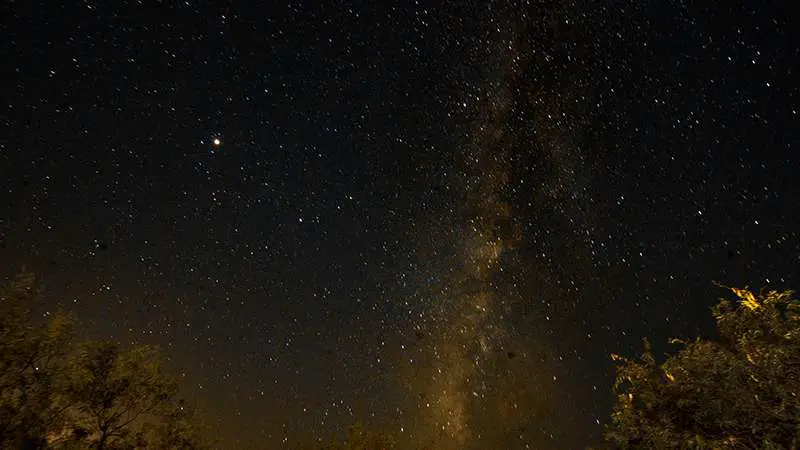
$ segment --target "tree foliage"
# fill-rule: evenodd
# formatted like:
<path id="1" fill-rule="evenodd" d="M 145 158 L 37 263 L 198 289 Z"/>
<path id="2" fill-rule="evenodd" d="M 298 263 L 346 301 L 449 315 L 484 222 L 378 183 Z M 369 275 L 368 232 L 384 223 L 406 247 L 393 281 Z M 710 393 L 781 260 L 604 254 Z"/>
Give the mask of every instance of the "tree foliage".
<path id="1" fill-rule="evenodd" d="M 728 288 L 738 297 L 738 301 L 721 300 L 712 310 L 719 336 L 717 340 L 673 341 L 684 346 L 681 350 L 662 364 L 657 363 L 646 339 L 644 354 L 636 361 L 613 355 L 618 364 L 614 390 L 617 397 L 613 408 L 611 425 L 606 428 L 606 441 L 620 448 L 732 448 L 795 449 L 800 441 L 800 301 L 793 298 L 792 292 L 770 292 L 758 296 L 746 289 Z"/>
<path id="2" fill-rule="evenodd" d="M 371 430 L 367 428 L 361 423 L 357 423 L 348 429 L 346 440 L 339 445 L 332 446 L 332 449 L 351 450 L 390 450 L 396 447 L 393 438 L 388 434 L 375 430 Z"/>
<path id="3" fill-rule="evenodd" d="M 72 318 L 64 313 L 53 314 L 44 324 L 36 324 L 31 313 L 32 303 L 39 294 L 33 275 L 25 272 L 15 278 L 0 296 L 0 448 L 59 449 L 194 449 L 203 447 L 189 410 L 177 396 L 177 382 L 162 371 L 158 354 L 154 348 L 145 346 L 125 349 L 111 342 L 101 341 L 75 343 Z"/>
<path id="4" fill-rule="evenodd" d="M 52 399 L 55 389 L 56 375 L 64 361 L 63 357 L 71 340 L 72 320 L 66 314 L 58 313 L 42 326 L 34 326 L 31 315 L 31 305 L 40 292 L 35 287 L 35 277 L 31 274 L 23 271 L 0 293 L 0 448 L 37 448 L 42 446 L 48 431 L 58 427 L 61 421 L 61 410 Z"/>
<path id="5" fill-rule="evenodd" d="M 345 433 L 335 437 L 329 441 L 307 441 L 297 446 L 297 450 L 391 450 L 397 448 L 396 441 L 392 435 L 380 429 L 372 428 L 367 427 L 364 422 L 358 421 L 348 427 Z"/>

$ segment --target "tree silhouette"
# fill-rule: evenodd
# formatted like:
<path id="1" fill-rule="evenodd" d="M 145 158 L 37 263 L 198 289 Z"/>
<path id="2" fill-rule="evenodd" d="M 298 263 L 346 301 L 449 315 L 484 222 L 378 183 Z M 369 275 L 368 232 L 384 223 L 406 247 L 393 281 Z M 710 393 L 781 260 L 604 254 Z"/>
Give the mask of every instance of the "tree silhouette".
<path id="1" fill-rule="evenodd" d="M 345 432 L 329 441 L 324 442 L 316 441 L 306 441 L 301 443 L 295 448 L 298 450 L 391 450 L 397 448 L 396 442 L 393 436 L 381 429 L 375 428 L 370 428 L 361 421 L 357 421 L 349 426 Z"/>
<path id="2" fill-rule="evenodd" d="M 63 441 L 68 442 L 76 440 L 87 443 L 98 449 L 155 447 L 160 448 L 195 448 L 185 405 L 177 399 L 177 382 L 161 371 L 158 355 L 154 348 L 143 346 L 125 350 L 110 342 L 91 342 L 79 346 L 71 357 L 60 390 L 60 403 L 67 405 L 65 412 L 69 426 L 62 431 Z M 164 446 L 169 441 L 169 447 Z"/>
<path id="3" fill-rule="evenodd" d="M 40 448 L 45 444 L 47 431 L 59 426 L 63 411 L 52 400 L 55 394 L 55 383 L 63 365 L 66 352 L 72 336 L 72 320 L 68 315 L 59 312 L 43 325 L 37 327 L 33 325 L 31 309 L 34 299 L 39 295 L 33 274 L 22 271 L 0 294 L 0 448 Z"/>
<path id="4" fill-rule="evenodd" d="M 613 355 L 619 363 L 614 391 L 617 396 L 612 415 L 612 424 L 606 428 L 605 441 L 621 448 L 734 448 L 795 449 L 800 441 L 800 301 L 793 298 L 791 292 L 771 292 L 758 296 L 745 289 L 728 288 L 739 298 L 736 302 L 722 300 L 712 309 L 720 337 L 716 340 L 672 341 L 684 345 L 680 351 L 660 365 L 655 362 L 649 343 L 645 340 L 645 352 L 637 362 Z"/>
<path id="5" fill-rule="evenodd" d="M 393 438 L 389 435 L 378 430 L 371 430 L 366 428 L 364 424 L 359 422 L 355 424 L 348 429 L 346 440 L 340 445 L 332 448 L 346 450 L 389 450 L 394 448 L 395 444 Z"/>
<path id="6" fill-rule="evenodd" d="M 117 449 L 138 449 L 157 448 L 192 449 L 204 447 L 189 410 L 179 398 L 176 381 L 162 371 L 158 352 L 152 347 L 142 346 L 126 349 L 107 341 L 91 341 L 79 344 L 74 343 L 73 322 L 65 313 L 57 313 L 42 325 L 36 324 L 31 315 L 31 307 L 39 293 L 33 275 L 24 273 L 15 278 L 0 296 L 0 448 Z"/>

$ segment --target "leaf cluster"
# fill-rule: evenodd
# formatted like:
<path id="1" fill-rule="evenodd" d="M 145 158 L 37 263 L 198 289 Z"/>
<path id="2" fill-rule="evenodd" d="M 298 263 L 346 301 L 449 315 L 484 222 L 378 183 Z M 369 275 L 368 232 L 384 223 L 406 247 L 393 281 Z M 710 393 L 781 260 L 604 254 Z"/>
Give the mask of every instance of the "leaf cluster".
<path id="1" fill-rule="evenodd" d="M 33 301 L 39 294 L 33 274 L 23 273 L 16 277 L 0 294 L 0 448 L 59 449 L 154 449 L 158 448 L 195 449 L 204 446 L 189 409 L 178 397 L 177 382 L 161 369 L 160 358 L 155 348 L 145 346 L 126 349 L 107 341 L 74 342 L 74 322 L 70 316 L 60 312 L 52 315 L 45 324 L 36 324 L 31 315 Z"/>
<path id="2" fill-rule="evenodd" d="M 684 342 L 681 350 L 662 364 L 656 362 L 649 344 L 645 340 L 645 352 L 637 361 L 611 355 L 618 363 L 614 389 L 616 400 L 612 414 L 612 423 L 606 430 L 605 439 L 621 448 L 796 448 L 800 435 L 800 309 L 800 302 L 792 297 L 792 292 L 771 292 L 758 296 L 744 289 L 731 289 L 740 299 L 735 302 L 722 300 L 712 309 L 720 339 Z"/>

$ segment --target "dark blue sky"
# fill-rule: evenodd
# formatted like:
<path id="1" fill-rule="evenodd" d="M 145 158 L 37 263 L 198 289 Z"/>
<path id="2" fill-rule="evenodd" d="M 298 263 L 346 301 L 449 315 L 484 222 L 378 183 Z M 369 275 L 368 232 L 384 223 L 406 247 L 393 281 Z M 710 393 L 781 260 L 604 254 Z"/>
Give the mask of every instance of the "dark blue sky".
<path id="1" fill-rule="evenodd" d="M 10 276 L 24 265 L 40 274 L 49 292 L 41 310 L 63 307 L 77 314 L 90 336 L 161 345 L 177 371 L 185 374 L 186 395 L 202 405 L 226 448 L 282 448 L 328 436 L 359 420 L 394 434 L 404 448 L 427 442 L 438 448 L 575 448 L 597 440 L 609 413 L 613 372 L 609 353 L 638 354 L 644 335 L 666 352 L 665 339 L 709 334 L 710 307 L 723 292 L 712 283 L 775 289 L 797 288 L 800 232 L 797 69 L 800 50 L 789 3 L 530 1 L 526 2 L 376 3 L 261 5 L 114 2 L 65 6 L 50 2 L 20 2 L 3 5 L 3 62 L 0 112 L 0 248 L 2 276 Z"/>

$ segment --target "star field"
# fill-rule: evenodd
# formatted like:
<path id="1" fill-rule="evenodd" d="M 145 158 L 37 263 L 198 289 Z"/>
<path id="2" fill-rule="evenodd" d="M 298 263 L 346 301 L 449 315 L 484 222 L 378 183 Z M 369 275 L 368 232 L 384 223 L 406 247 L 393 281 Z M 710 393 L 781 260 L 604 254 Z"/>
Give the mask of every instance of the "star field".
<path id="1" fill-rule="evenodd" d="M 6 279 L 24 265 L 42 277 L 48 293 L 40 314 L 63 308 L 76 314 L 87 335 L 159 345 L 223 448 L 290 448 L 325 440 L 358 421 L 393 435 L 400 448 L 578 448 L 597 442 L 610 412 L 613 365 L 608 354 L 639 354 L 642 337 L 649 336 L 657 353 L 667 351 L 666 339 L 710 334 L 710 307 L 722 293 L 712 282 L 755 289 L 800 289 L 800 201 L 798 137 L 800 35 L 793 29 L 789 3 L 767 1 L 750 5 L 553 0 L 508 2 L 404 2 L 262 5 L 213 2 L 10 3 L 2 7 L 4 42 L 0 123 L 0 254 Z"/>

